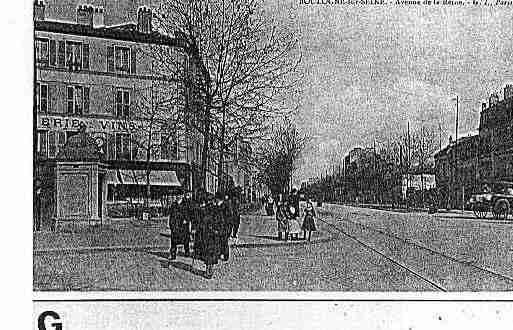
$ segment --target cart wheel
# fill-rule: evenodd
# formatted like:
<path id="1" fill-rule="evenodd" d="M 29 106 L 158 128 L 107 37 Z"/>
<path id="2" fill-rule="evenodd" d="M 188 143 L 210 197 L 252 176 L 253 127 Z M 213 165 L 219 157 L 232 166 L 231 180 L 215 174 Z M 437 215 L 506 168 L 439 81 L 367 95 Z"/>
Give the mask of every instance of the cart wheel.
<path id="1" fill-rule="evenodd" d="M 500 199 L 495 203 L 494 210 L 495 217 L 499 220 L 507 220 L 509 212 L 510 212 L 510 206 L 508 201 L 504 199 Z"/>
<path id="2" fill-rule="evenodd" d="M 485 209 L 481 208 L 477 205 L 474 205 L 473 208 L 473 212 L 477 218 L 481 218 L 485 219 L 487 215 L 488 211 Z"/>

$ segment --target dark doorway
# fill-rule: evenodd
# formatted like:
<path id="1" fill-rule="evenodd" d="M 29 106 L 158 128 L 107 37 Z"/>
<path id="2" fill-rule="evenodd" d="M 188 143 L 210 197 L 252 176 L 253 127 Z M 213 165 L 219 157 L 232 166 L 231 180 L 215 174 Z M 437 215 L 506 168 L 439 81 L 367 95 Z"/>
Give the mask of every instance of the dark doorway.
<path id="1" fill-rule="evenodd" d="M 98 215 L 100 219 L 101 220 L 102 220 L 103 210 L 103 186 L 104 174 L 99 174 L 98 177 Z"/>

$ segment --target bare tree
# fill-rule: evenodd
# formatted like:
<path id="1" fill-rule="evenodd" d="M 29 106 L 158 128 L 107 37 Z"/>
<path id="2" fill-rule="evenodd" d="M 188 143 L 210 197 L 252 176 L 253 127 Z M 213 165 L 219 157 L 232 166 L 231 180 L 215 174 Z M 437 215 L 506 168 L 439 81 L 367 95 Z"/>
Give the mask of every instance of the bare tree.
<path id="1" fill-rule="evenodd" d="M 273 129 L 270 140 L 262 144 L 257 154 L 258 159 L 257 162 L 259 169 L 258 179 L 266 185 L 275 194 L 287 192 L 293 173 L 297 167 L 298 161 L 308 139 L 304 134 L 299 131 L 295 124 L 289 120 L 285 119 Z"/>
<path id="2" fill-rule="evenodd" d="M 197 55 L 203 72 L 206 77 L 199 86 L 200 92 L 204 97 L 205 101 L 202 126 L 205 141 L 210 141 L 211 126 L 216 124 L 219 135 L 219 150 L 218 177 L 223 178 L 223 164 L 226 151 L 242 136 L 247 140 L 262 138 L 266 128 L 273 117 L 290 112 L 290 107 L 286 101 L 290 96 L 292 90 L 298 86 L 297 69 L 300 61 L 296 31 L 281 24 L 269 14 L 263 1 L 259 0 L 220 0 L 204 1 L 167 0 L 163 1 L 156 16 L 158 28 L 165 33 L 183 37 Z M 202 173 L 203 177 L 209 153 L 209 143 L 203 143 L 202 162 Z M 221 185 L 224 180 L 218 180 Z"/>
<path id="3" fill-rule="evenodd" d="M 130 95 L 127 91 L 119 90 L 116 94 L 115 111 L 117 117 L 122 119 L 124 136 L 117 135 L 120 141 L 112 141 L 120 147 L 115 158 L 141 160 L 145 162 L 145 173 L 144 178 L 138 177 L 136 172 L 132 171 L 132 178 L 138 186 L 140 180 L 145 182 L 146 188 L 144 198 L 144 204 L 147 209 L 149 205 L 150 193 L 150 176 L 152 169 L 151 163 L 155 160 L 161 159 L 177 158 L 180 151 L 180 144 L 178 140 L 178 132 L 183 130 L 189 114 L 186 110 L 186 99 L 183 86 L 186 79 L 186 72 L 181 61 L 176 61 L 172 64 L 175 68 L 173 76 L 168 76 L 155 69 L 150 57 L 152 81 L 142 86 L 133 86 Z M 147 55 L 142 51 L 149 51 L 142 48 L 138 51 L 143 55 Z"/>

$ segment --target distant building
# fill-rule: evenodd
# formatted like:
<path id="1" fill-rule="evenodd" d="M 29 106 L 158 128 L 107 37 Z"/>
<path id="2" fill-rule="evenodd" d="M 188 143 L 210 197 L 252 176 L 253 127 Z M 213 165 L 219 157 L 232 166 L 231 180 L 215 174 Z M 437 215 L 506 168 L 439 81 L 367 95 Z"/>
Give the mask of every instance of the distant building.
<path id="1" fill-rule="evenodd" d="M 483 102 L 479 127 L 479 134 L 461 138 L 456 141 L 450 141 L 448 146 L 435 155 L 436 178 L 441 206 L 461 206 L 463 201 L 469 198 L 472 193 L 479 192 L 483 184 L 498 181 L 513 181 L 513 85 L 507 85 L 504 89 L 504 100 L 499 100 L 498 94 L 494 93 L 489 97 L 489 107 Z"/>

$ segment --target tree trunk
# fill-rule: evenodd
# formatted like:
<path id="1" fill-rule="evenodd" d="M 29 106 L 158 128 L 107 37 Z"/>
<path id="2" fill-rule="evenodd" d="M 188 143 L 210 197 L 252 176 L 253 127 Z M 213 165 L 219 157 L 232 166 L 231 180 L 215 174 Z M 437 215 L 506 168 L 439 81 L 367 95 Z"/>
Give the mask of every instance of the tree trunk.
<path id="1" fill-rule="evenodd" d="M 202 187 L 206 192 L 207 188 L 207 184 L 206 179 L 208 167 L 209 146 L 210 138 L 210 127 L 211 123 L 210 114 L 210 97 L 207 101 L 207 106 L 205 107 L 203 123 L 203 137 L 204 141 L 202 149 L 201 163 L 200 174 L 200 183 Z"/>
<path id="2" fill-rule="evenodd" d="M 224 105 L 223 104 L 222 109 L 223 117 L 221 130 L 220 145 L 219 152 L 218 173 L 218 184 L 217 191 L 222 191 L 223 188 L 225 184 L 224 181 L 225 181 L 223 167 L 224 159 L 225 145 L 225 141 L 226 119 L 226 110 Z"/>

